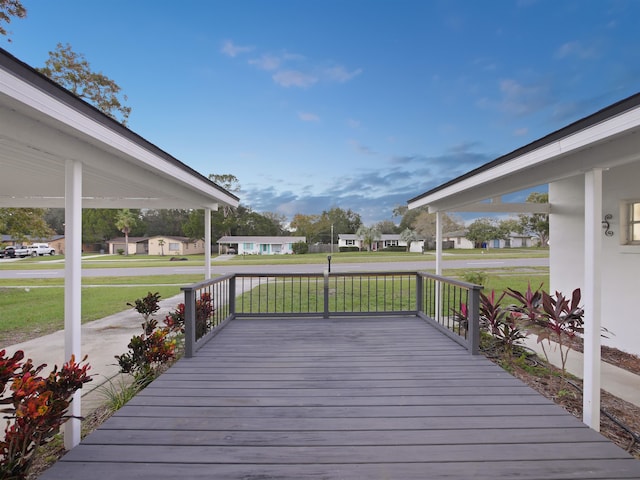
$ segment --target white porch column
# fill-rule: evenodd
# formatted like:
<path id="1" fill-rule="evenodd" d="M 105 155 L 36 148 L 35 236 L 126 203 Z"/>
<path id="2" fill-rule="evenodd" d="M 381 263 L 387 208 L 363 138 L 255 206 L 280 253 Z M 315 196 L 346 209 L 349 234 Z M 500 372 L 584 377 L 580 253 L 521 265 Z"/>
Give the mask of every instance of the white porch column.
<path id="1" fill-rule="evenodd" d="M 436 275 L 442 275 L 442 228 L 441 213 L 439 210 L 436 214 L 436 271 Z"/>
<path id="2" fill-rule="evenodd" d="M 602 216 L 602 169 L 595 169 L 585 173 L 585 208 L 584 213 L 585 235 L 585 268 L 584 291 L 582 297 L 585 310 L 584 341 L 584 385 L 583 408 L 583 422 L 596 431 L 600 431 L 601 348 L 600 336 L 601 332 L 601 258 L 602 230 L 601 226 Z"/>
<path id="3" fill-rule="evenodd" d="M 82 165 L 79 161 L 67 160 L 65 166 L 65 273 L 64 298 L 65 360 L 69 360 L 73 354 L 77 362 L 82 361 L 81 350 L 81 264 L 82 242 Z M 81 436 L 81 391 L 77 390 L 73 397 L 69 413 L 76 418 L 71 418 L 64 426 L 64 444 L 66 449 L 71 449 L 80 443 Z"/>
<path id="4" fill-rule="evenodd" d="M 205 248 L 205 280 L 211 279 L 211 218 L 212 210 L 209 208 L 205 208 L 204 211 Z"/>

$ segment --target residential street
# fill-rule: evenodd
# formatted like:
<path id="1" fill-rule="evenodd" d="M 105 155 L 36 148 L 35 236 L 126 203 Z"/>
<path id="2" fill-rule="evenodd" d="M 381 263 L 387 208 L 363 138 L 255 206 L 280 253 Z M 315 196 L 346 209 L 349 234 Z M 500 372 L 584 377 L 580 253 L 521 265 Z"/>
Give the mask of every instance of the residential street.
<path id="1" fill-rule="evenodd" d="M 83 269 L 82 275 L 87 277 L 167 275 L 176 274 L 195 274 L 204 272 L 204 265 L 187 265 L 188 262 L 181 262 L 177 266 L 159 267 L 95 268 Z M 244 265 L 213 262 L 212 274 L 224 274 L 240 272 L 263 273 L 298 273 L 323 272 L 327 264 L 271 265 Z M 493 259 L 443 260 L 443 269 L 466 269 L 525 267 L 544 267 L 549 265 L 549 258 L 523 258 L 521 259 Z M 331 268 L 332 272 L 385 271 L 404 271 L 431 270 L 435 269 L 435 259 L 417 262 L 395 262 L 332 264 Z M 0 270 L 0 278 L 5 279 L 38 278 L 64 278 L 64 269 L 53 270 Z"/>

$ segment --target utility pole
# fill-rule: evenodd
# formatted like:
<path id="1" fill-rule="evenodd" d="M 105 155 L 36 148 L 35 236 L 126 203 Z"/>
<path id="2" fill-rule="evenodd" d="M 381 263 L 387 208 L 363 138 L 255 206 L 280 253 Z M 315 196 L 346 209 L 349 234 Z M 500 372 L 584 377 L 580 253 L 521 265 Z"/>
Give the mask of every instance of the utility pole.
<path id="1" fill-rule="evenodd" d="M 331 254 L 333 254 L 334 234 L 334 226 L 335 225 L 331 224 Z"/>

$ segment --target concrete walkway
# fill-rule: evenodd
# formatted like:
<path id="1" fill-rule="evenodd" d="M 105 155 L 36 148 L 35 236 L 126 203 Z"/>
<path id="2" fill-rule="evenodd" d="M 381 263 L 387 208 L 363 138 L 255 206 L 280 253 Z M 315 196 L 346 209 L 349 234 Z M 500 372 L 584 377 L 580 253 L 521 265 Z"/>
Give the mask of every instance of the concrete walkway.
<path id="1" fill-rule="evenodd" d="M 143 321 L 142 315 L 131 309 L 82 325 L 81 333 L 82 353 L 88 355 L 87 362 L 92 366 L 90 371 L 93 380 L 83 389 L 82 400 L 82 415 L 86 416 L 96 408 L 105 403 L 104 390 L 110 380 L 117 385 L 117 378 L 119 374 L 119 367 L 114 356 L 123 354 L 128 351 L 128 345 L 132 337 L 142 333 L 141 325 Z M 31 358 L 36 366 L 46 362 L 47 366 L 41 374 L 46 375 L 52 370 L 54 365 L 60 366 L 66 362 L 64 351 L 64 331 L 57 332 L 17 344 L 2 348 L 7 349 L 7 355 L 11 355 L 18 350 L 23 350 L 26 358 Z M 184 296 L 180 294 L 160 301 L 161 308 L 155 316 L 161 325 L 166 314 L 175 309 L 179 303 L 183 302 Z"/>
<path id="2" fill-rule="evenodd" d="M 606 391 L 615 396 L 640 407 L 640 376 L 634 374 L 603 361 L 601 364 L 601 388 Z M 568 353 L 566 370 L 576 377 L 583 378 L 583 370 L 584 358 L 583 353 L 573 350 Z M 550 362 L 557 367 L 561 368 L 560 352 L 558 348 L 554 348 L 554 343 L 550 348 L 549 343 L 545 342 L 545 348 Z M 532 335 L 526 339 L 525 345 L 537 353 L 543 360 L 545 357 L 541 345 L 537 343 L 535 336 Z"/>

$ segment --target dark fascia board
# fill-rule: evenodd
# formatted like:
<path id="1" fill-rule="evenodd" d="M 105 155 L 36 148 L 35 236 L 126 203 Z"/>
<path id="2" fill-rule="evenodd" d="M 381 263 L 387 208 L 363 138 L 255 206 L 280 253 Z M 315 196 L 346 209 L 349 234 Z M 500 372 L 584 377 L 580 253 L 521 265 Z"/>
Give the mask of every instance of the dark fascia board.
<path id="1" fill-rule="evenodd" d="M 626 111 L 634 108 L 640 105 L 640 92 L 604 108 L 588 116 L 574 122 L 562 128 L 496 159 L 432 189 L 409 200 L 408 203 L 414 202 L 478 174 L 489 169 L 540 148 L 585 129 L 609 119 Z"/>
<path id="2" fill-rule="evenodd" d="M 59 101 L 80 112 L 105 127 L 113 130 L 139 145 L 173 164 L 192 175 L 199 177 L 221 192 L 239 201 L 239 197 L 228 191 L 187 165 L 126 127 L 116 120 L 110 117 L 95 107 L 39 72 L 35 69 L 0 47 L 0 67 L 8 71 Z"/>

